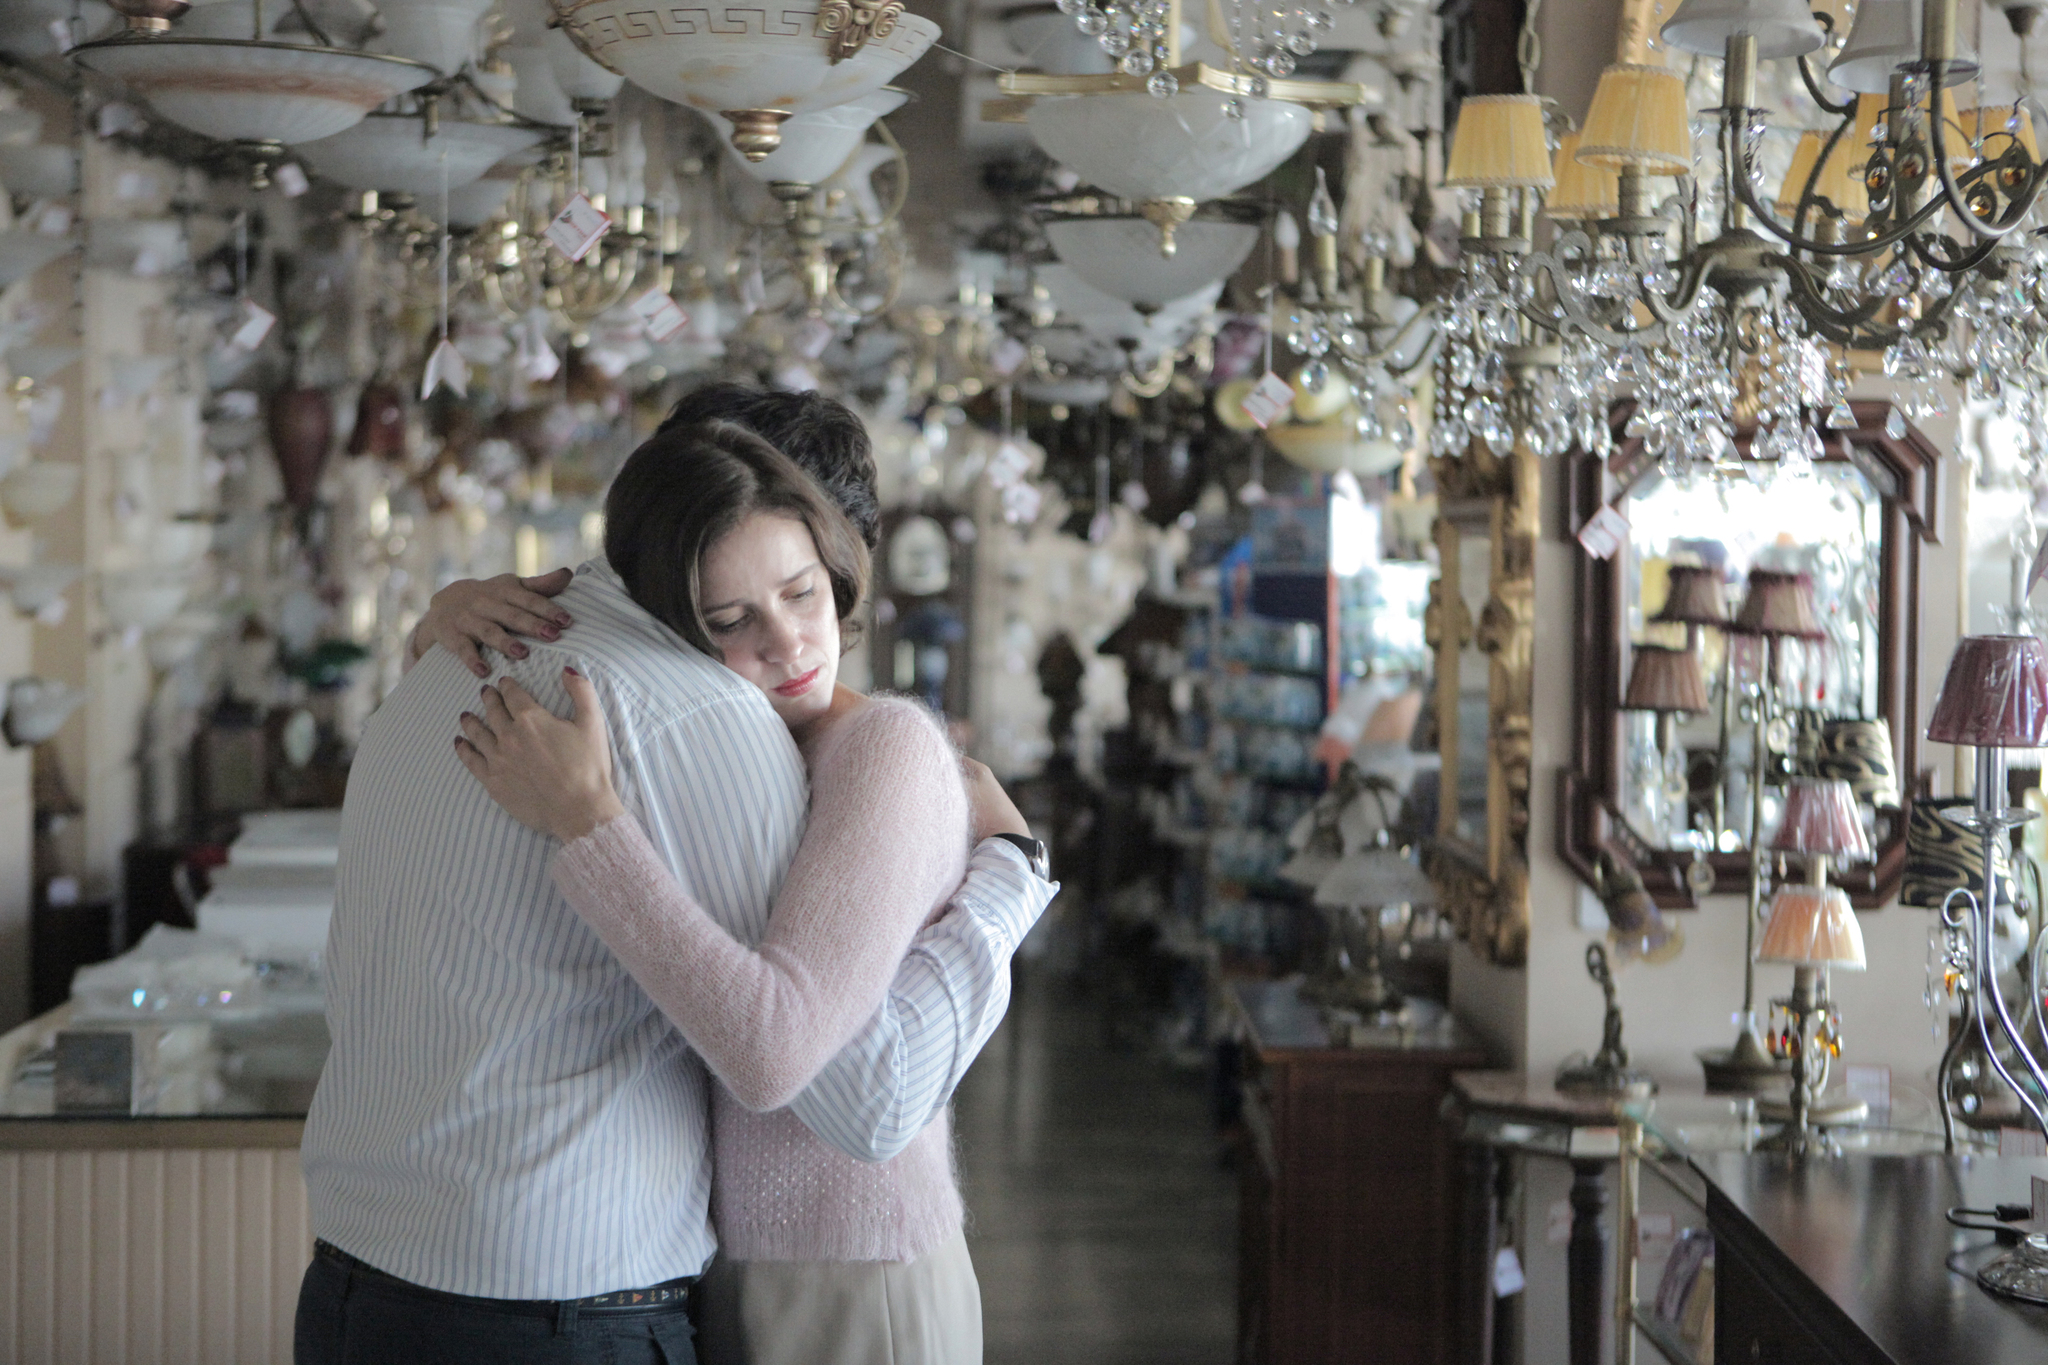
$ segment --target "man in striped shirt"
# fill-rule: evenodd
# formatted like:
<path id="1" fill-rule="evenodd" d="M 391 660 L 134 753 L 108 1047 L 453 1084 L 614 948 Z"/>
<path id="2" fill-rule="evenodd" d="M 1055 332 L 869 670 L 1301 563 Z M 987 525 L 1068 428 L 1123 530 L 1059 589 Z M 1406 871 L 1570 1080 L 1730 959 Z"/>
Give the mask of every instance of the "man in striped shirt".
<path id="1" fill-rule="evenodd" d="M 299 1362 L 694 1360 L 681 1303 L 716 1247 L 706 1210 L 710 1183 L 706 1073 L 672 1026 L 552 886 L 549 840 L 514 822 L 465 771 L 451 748 L 459 713 L 477 701 L 478 680 L 450 652 L 425 656 L 368 723 L 350 776 L 327 970 L 332 1053 L 308 1118 L 302 1155 L 318 1252 L 302 1290 L 296 1341 Z M 618 792 L 690 894 L 742 942 L 759 941 L 776 889 L 801 837 L 807 798 L 802 759 L 760 691 L 686 644 L 631 600 L 608 565 L 590 562 L 557 600 L 577 624 L 555 641 L 536 641 L 501 669 L 559 714 L 568 712 L 560 671 L 573 665 L 596 686 L 609 724 Z M 1009 841 L 982 842 L 948 913 L 917 938 L 881 1008 L 791 1107 L 825 1142 L 860 1159 L 887 1160 L 936 1115 L 1007 1008 L 1009 957 L 1055 890 Z"/>

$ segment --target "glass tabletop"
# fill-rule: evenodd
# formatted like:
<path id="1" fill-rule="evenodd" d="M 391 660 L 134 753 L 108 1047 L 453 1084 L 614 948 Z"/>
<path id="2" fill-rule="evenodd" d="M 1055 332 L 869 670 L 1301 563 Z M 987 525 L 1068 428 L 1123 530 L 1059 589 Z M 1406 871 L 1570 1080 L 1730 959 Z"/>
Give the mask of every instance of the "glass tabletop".
<path id="1" fill-rule="evenodd" d="M 1783 1110 L 1766 1098 L 1669 1091 L 1621 1105 L 1621 1111 L 1641 1124 L 1650 1143 L 1678 1156 L 1754 1150 L 1783 1127 Z M 1943 1151 L 1944 1139 L 1940 1114 L 1932 1094 L 1914 1087 L 1893 1085 L 1888 1107 L 1872 1108 L 1862 1121 L 1828 1126 L 1827 1131 L 1844 1153 L 1880 1155 L 1917 1155 Z M 1996 1140 L 1959 1127 L 1958 1144 L 1995 1150 Z"/>

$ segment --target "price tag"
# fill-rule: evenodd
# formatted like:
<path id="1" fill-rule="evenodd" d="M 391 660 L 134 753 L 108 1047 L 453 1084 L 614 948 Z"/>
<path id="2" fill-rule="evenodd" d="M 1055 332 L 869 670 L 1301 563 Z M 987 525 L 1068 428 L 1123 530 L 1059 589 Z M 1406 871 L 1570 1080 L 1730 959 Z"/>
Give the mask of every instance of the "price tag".
<path id="1" fill-rule="evenodd" d="M 1600 560 L 1610 559 L 1626 541 L 1628 533 L 1628 522 L 1611 506 L 1603 506 L 1600 511 L 1588 520 L 1578 533 L 1578 540 L 1589 555 Z"/>
<path id="2" fill-rule="evenodd" d="M 238 321 L 236 329 L 231 335 L 228 343 L 231 347 L 252 352 L 261 344 L 276 322 L 276 316 L 251 299 L 244 299 L 239 306 L 236 316 Z"/>
<path id="3" fill-rule="evenodd" d="M 1028 473 L 1031 465 L 1031 455 L 1023 445 L 1013 440 L 1004 440 L 987 462 L 988 476 L 992 485 L 999 489 L 1007 488 L 1015 484 Z"/>
<path id="4" fill-rule="evenodd" d="M 1008 378 L 1017 371 L 1028 357 L 1028 347 L 1015 337 L 1005 336 L 991 350 L 990 359 L 993 370 L 999 377 Z"/>
<path id="5" fill-rule="evenodd" d="M 285 198 L 296 198 L 306 193 L 310 187 L 309 179 L 303 169 L 295 163 L 287 162 L 278 167 L 273 177 L 275 183 Z"/>
<path id="6" fill-rule="evenodd" d="M 1042 506 L 1043 495 L 1037 487 L 1029 482 L 1020 481 L 1002 489 L 1001 498 L 1003 513 L 1006 522 L 1015 525 L 1027 524 L 1035 521 Z"/>
<path id="7" fill-rule="evenodd" d="M 1296 397 L 1293 388 L 1276 373 L 1268 371 L 1241 402 L 1242 408 L 1262 430 L 1290 407 Z"/>
<path id="8" fill-rule="evenodd" d="M 675 302 L 672 297 L 658 288 L 651 288 L 633 300 L 630 306 L 643 323 L 650 339 L 662 343 L 688 326 L 689 317 Z"/>
<path id="9" fill-rule="evenodd" d="M 572 261 L 581 260 L 609 229 L 611 221 L 605 213 L 594 206 L 580 191 L 550 223 L 544 232 L 554 246 Z"/>
<path id="10" fill-rule="evenodd" d="M 1526 1277 L 1516 1252 L 1512 1247 L 1503 1247 L 1496 1253 L 1492 1275 L 1493 1288 L 1496 1298 L 1505 1298 L 1521 1292 L 1526 1285 Z"/>

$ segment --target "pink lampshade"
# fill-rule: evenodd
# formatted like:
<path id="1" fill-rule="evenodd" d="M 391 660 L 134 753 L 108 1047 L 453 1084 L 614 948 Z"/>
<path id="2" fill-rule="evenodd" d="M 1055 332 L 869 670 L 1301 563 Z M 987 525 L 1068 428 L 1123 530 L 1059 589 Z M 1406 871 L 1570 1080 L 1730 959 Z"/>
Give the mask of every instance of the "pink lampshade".
<path id="1" fill-rule="evenodd" d="M 1624 709 L 1664 712 L 1703 712 L 1710 708 L 1705 685 L 1696 654 L 1689 650 L 1647 645 L 1635 646 L 1634 658 L 1623 703 Z"/>
<path id="2" fill-rule="evenodd" d="M 1746 595 L 1732 629 L 1745 634 L 1824 640 L 1825 634 L 1819 623 L 1810 580 L 1805 575 L 1754 568 L 1749 575 Z"/>
<path id="3" fill-rule="evenodd" d="M 1720 568 L 1693 565 L 1673 565 L 1668 570 L 1668 590 L 1664 604 L 1652 619 L 1657 622 L 1696 625 L 1726 626 L 1729 622 L 1726 593 Z"/>
<path id="4" fill-rule="evenodd" d="M 1956 646 L 1926 733 L 1934 741 L 1966 746 L 2039 747 L 2048 733 L 2048 655 L 2039 639 L 2023 636 L 1989 635 L 1965 637 Z"/>
<path id="5" fill-rule="evenodd" d="M 1853 791 L 1847 781 L 1834 779 L 1794 778 L 1788 788 L 1784 812 L 1772 845 L 1775 850 L 1811 855 L 1824 855 L 1844 861 L 1866 861 L 1874 855 L 1861 820 Z"/>
<path id="6" fill-rule="evenodd" d="M 1758 949 L 1757 960 L 1807 966 L 1829 966 L 1860 971 L 1867 966 L 1860 927 L 1847 896 L 1840 888 L 1792 884 L 1780 887 L 1771 900 L 1770 917 Z"/>

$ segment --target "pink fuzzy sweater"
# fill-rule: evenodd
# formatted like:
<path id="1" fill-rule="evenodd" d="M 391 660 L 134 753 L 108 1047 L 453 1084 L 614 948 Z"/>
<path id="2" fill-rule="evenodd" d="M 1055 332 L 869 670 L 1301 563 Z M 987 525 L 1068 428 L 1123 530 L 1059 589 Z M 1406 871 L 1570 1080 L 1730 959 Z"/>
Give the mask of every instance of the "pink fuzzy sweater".
<path id="1" fill-rule="evenodd" d="M 631 815 L 617 818 L 559 850 L 553 867 L 556 884 L 707 1063 L 719 1082 L 713 1093 L 714 1215 L 723 1252 L 742 1261 L 909 1261 L 933 1249 L 961 1227 L 963 1218 L 944 1111 L 896 1157 L 884 1163 L 862 1163 L 824 1144 L 785 1108 L 877 1009 L 916 932 L 936 917 L 965 874 L 969 810 L 957 759 L 933 716 L 911 702 L 878 698 L 842 719 L 808 747 L 812 803 L 806 831 L 757 948 L 736 941 L 682 890 Z"/>

